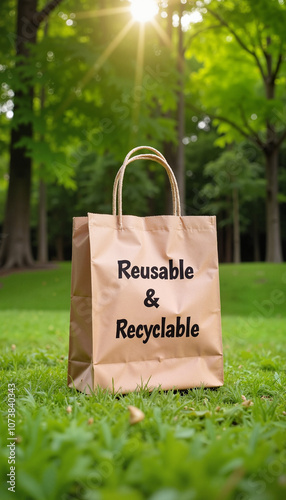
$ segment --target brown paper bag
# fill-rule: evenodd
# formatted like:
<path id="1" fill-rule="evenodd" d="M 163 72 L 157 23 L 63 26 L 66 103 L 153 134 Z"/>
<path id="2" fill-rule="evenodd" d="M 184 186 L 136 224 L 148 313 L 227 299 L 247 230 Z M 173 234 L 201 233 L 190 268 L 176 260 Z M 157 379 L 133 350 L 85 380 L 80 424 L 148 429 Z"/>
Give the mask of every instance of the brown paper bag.
<path id="1" fill-rule="evenodd" d="M 98 386 L 125 393 L 147 385 L 149 389 L 159 386 L 163 389 L 184 389 L 198 387 L 215 387 L 223 385 L 223 369 L 216 222 L 215 216 L 181 216 L 178 187 L 173 173 L 163 156 L 153 148 L 147 147 L 152 153 L 130 156 L 141 147 L 131 150 L 115 178 L 113 196 L 113 215 L 90 214 L 82 218 L 73 218 L 73 233 L 70 336 L 68 376 L 68 385 L 88 394 Z M 122 215 L 122 186 L 126 165 L 141 158 L 155 161 L 165 167 L 170 180 L 173 199 L 173 216 L 138 217 L 129 215 Z M 118 216 L 116 214 L 118 192 Z"/>

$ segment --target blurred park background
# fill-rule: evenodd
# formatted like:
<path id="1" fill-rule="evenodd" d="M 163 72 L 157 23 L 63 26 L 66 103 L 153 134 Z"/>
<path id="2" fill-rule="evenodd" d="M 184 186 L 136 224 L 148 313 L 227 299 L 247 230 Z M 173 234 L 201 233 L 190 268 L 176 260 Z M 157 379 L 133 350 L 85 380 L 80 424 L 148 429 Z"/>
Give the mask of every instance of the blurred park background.
<path id="1" fill-rule="evenodd" d="M 9 427 L 8 387 L 15 387 L 16 500 L 280 500 L 286 497 L 286 396 L 285 345 L 286 223 L 286 0 L 1 0 L 0 5 L 0 281 L 0 469 L 3 479 L 9 471 L 7 442 Z M 184 215 L 217 215 L 221 294 L 225 385 L 217 391 L 201 388 L 183 392 L 154 390 L 151 394 L 145 386 L 125 396 L 96 389 L 91 398 L 67 387 L 68 337 L 70 294 L 72 218 L 90 212 L 111 213 L 113 179 L 129 149 L 146 143 L 165 154 L 178 179 Z M 127 168 L 123 197 L 123 213 L 141 216 L 171 213 L 170 190 L 163 168 L 148 162 Z M 128 405 L 139 407 L 146 416 L 141 423 L 130 425 Z M 11 492 L 5 479 L 0 483 L 0 500 L 10 500 Z M 65 260 L 58 265 L 48 266 L 48 262 Z M 17 268 L 28 272 L 8 272 Z"/>
<path id="2" fill-rule="evenodd" d="M 1 0 L 0 9 L 1 42 L 0 67 L 0 267 L 32 267 L 34 261 L 43 265 L 52 260 L 71 260 L 72 217 L 92 212 L 111 213 L 112 180 L 130 148 L 144 144 L 158 148 L 167 158 L 175 172 L 180 188 L 184 213 L 188 215 L 217 214 L 220 262 L 261 261 L 282 262 L 286 251 L 286 29 L 286 6 L 284 0 L 159 0 L 133 0 Z M 171 213 L 169 190 L 164 171 L 152 163 L 128 169 L 124 194 L 124 212 L 141 216 Z"/>

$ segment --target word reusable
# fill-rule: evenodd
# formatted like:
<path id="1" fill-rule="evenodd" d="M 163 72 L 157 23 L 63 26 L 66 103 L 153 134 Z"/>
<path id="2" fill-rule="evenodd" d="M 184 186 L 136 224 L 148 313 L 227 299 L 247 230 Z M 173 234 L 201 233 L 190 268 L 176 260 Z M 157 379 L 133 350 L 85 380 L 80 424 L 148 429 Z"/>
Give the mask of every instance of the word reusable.
<path id="1" fill-rule="evenodd" d="M 183 337 L 184 335 L 187 337 L 197 337 L 199 334 L 199 325 L 194 323 L 191 327 L 191 316 L 187 317 L 185 322 L 181 322 L 181 317 L 177 315 L 176 324 L 166 324 L 166 317 L 162 317 L 160 323 L 154 325 L 140 324 L 137 326 L 128 323 L 127 319 L 121 319 L 117 320 L 116 338 L 122 337 L 123 339 L 127 338 L 131 339 L 135 337 L 142 339 L 143 337 L 143 344 L 147 343 L 152 335 L 155 338 L 165 338 Z"/>
<path id="2" fill-rule="evenodd" d="M 150 267 L 148 266 L 141 266 L 141 267 L 134 265 L 133 267 L 129 260 L 118 260 L 118 278 L 121 279 L 124 277 L 128 279 L 132 278 L 135 279 L 141 278 L 145 279 L 149 279 L 174 280 L 179 278 L 180 280 L 185 279 L 192 279 L 194 276 L 194 272 L 193 268 L 189 266 L 185 268 L 184 261 L 183 259 L 179 259 L 179 267 L 173 265 L 173 259 L 170 259 L 168 267 L 164 266 L 159 267 L 155 266 Z"/>

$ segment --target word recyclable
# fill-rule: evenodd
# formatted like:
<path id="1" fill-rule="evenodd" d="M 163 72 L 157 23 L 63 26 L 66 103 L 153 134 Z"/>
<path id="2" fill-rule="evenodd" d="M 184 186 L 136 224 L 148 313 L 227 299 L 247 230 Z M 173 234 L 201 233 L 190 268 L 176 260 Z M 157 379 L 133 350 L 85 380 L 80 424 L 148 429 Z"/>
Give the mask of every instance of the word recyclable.
<path id="1" fill-rule="evenodd" d="M 155 338 L 165 338 L 183 337 L 184 335 L 187 337 L 197 337 L 199 334 L 199 325 L 194 323 L 191 327 L 191 318 L 189 315 L 186 319 L 186 323 L 181 323 L 181 317 L 176 317 L 176 325 L 172 324 L 166 324 L 166 317 L 162 317 L 160 323 L 153 325 L 140 324 L 136 326 L 132 324 L 128 325 L 128 321 L 124 319 L 117 320 L 116 338 L 127 338 L 131 339 L 135 337 L 142 339 L 144 336 L 143 344 L 147 343 L 152 335 Z"/>

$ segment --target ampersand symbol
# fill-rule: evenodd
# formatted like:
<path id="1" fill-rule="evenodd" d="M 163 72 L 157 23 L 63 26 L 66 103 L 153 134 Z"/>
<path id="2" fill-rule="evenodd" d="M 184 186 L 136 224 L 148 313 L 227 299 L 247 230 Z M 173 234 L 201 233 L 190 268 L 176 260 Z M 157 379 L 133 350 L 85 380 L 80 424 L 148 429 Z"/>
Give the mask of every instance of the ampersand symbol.
<path id="1" fill-rule="evenodd" d="M 144 301 L 144 305 L 147 307 L 151 307 L 155 306 L 157 308 L 159 307 L 158 300 L 159 302 L 159 298 L 154 297 L 155 291 L 154 289 L 148 289 L 146 293 L 146 297 Z"/>

